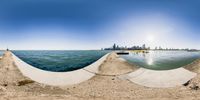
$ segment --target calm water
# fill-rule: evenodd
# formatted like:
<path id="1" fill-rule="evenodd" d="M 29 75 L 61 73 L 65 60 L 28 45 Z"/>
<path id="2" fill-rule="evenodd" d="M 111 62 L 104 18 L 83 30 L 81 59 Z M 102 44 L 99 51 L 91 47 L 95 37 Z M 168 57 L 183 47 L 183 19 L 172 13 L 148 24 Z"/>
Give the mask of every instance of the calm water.
<path id="1" fill-rule="evenodd" d="M 148 69 L 159 70 L 166 70 L 178 68 L 188 64 L 199 58 L 200 58 L 200 52 L 196 52 L 180 51 L 149 51 L 151 52 L 146 54 L 144 53 L 132 53 L 128 55 L 126 55 L 120 56 L 123 58 L 127 60 L 128 62 L 133 63 L 140 66 Z"/>
<path id="2" fill-rule="evenodd" d="M 76 50 L 72 51 L 13 51 L 14 54 L 27 63 L 35 67 L 45 70 L 49 71 L 62 72 L 76 70 L 84 67 L 91 64 L 99 59 L 107 53 L 108 53 L 108 51 L 104 51 L 86 50 L 74 51 Z"/>

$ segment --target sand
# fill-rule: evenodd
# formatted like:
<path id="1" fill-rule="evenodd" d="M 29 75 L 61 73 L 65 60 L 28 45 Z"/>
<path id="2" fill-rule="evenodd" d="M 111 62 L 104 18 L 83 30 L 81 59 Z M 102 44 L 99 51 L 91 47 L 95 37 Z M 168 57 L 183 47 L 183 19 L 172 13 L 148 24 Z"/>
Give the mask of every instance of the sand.
<path id="1" fill-rule="evenodd" d="M 54 86 L 50 86 L 42 84 L 32 81 L 28 78 L 23 76 L 17 68 L 13 62 L 12 58 L 11 53 L 7 52 L 4 56 L 0 61 L 0 99 L 3 100 L 56 100 L 95 100 L 134 100 L 132 99 L 139 100 L 170 100 L 174 99 L 187 100 L 196 100 L 200 99 L 200 91 L 198 87 L 200 84 L 200 76 L 199 74 L 193 79 L 186 84 L 186 86 L 181 86 L 170 88 L 150 88 L 138 85 L 134 83 L 127 80 L 122 80 L 113 74 L 119 74 L 128 73 L 137 70 L 137 66 L 131 66 L 125 61 L 117 57 L 113 54 L 108 57 L 107 61 L 102 64 L 100 68 L 100 73 L 88 80 L 78 84 L 67 86 L 58 87 Z M 113 66 L 112 70 L 108 71 L 108 66 Z M 199 62 L 194 65 L 199 65 Z M 123 69 L 122 71 L 118 69 Z M 111 57 L 112 59 L 108 59 Z"/>
<path id="2" fill-rule="evenodd" d="M 99 67 L 99 73 L 97 74 L 104 75 L 115 75 L 115 76 L 124 74 L 133 72 L 134 71 L 138 69 L 139 69 L 139 67 L 135 65 L 132 65 L 126 62 L 124 59 L 120 58 L 119 57 L 116 53 L 112 52 L 114 53 L 112 53 L 108 56 L 106 61 Z"/>
<path id="3" fill-rule="evenodd" d="M 186 69 L 196 73 L 200 73 L 200 59 L 198 59 L 193 62 L 183 67 Z"/>

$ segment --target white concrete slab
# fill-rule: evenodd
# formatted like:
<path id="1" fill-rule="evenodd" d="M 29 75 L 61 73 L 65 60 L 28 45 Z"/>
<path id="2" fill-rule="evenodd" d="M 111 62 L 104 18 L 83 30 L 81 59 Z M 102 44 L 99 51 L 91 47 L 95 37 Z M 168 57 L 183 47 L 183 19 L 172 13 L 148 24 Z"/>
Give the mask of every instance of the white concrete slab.
<path id="1" fill-rule="evenodd" d="M 197 74 L 193 72 L 191 72 L 183 68 L 181 68 L 170 70 L 164 70 L 160 71 L 156 70 L 151 70 L 143 68 L 141 68 L 136 71 L 123 76 L 121 76 L 121 78 L 130 80 L 132 82 L 136 83 L 136 84 L 148 87 L 152 87 L 161 88 L 171 87 L 180 86 L 185 83 L 189 80 L 196 76 Z"/>

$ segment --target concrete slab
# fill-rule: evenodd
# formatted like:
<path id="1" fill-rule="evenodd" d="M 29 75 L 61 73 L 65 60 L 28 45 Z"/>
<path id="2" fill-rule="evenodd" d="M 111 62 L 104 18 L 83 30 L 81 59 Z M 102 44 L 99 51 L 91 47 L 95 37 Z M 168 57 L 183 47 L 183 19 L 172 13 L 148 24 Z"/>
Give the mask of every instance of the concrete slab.
<path id="1" fill-rule="evenodd" d="M 160 71 L 156 70 L 151 70 L 143 68 L 141 68 L 136 71 L 122 76 L 120 76 L 120 78 L 125 79 L 127 79 L 131 81 L 132 82 L 136 83 L 136 84 L 148 87 L 152 87 L 161 88 L 171 87 L 180 86 L 185 83 L 189 80 L 195 77 L 197 74 L 193 72 L 191 72 L 183 68 L 181 68 L 170 70 L 164 70 Z"/>

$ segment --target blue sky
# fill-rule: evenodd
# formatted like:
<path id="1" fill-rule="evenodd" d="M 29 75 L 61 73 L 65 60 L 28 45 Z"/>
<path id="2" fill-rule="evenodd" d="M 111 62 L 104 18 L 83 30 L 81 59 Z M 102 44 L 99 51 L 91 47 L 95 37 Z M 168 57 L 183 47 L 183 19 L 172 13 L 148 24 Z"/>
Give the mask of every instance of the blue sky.
<path id="1" fill-rule="evenodd" d="M 146 44 L 153 48 L 156 46 L 161 46 L 165 48 L 195 48 L 200 49 L 200 32 L 200 12 L 199 14 L 200 6 L 200 0 L 14 0 L 0 0 L 0 48 L 5 49 L 7 46 L 11 49 L 99 49 L 103 47 L 108 47 L 115 43 L 128 46 Z"/>

